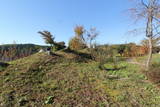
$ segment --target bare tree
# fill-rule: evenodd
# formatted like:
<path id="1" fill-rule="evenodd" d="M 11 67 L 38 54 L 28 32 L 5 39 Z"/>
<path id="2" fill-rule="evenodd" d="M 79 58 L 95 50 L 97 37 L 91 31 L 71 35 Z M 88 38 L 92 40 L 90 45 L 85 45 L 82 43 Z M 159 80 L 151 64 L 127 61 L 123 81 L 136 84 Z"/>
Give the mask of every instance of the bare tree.
<path id="1" fill-rule="evenodd" d="M 97 28 L 92 28 L 87 32 L 87 36 L 89 41 L 89 47 L 92 48 L 93 48 L 93 42 L 92 44 L 93 40 L 97 39 L 96 38 L 99 34 L 96 29 Z"/>
<path id="2" fill-rule="evenodd" d="M 159 18 L 160 14 L 160 5 L 159 0 L 132 0 L 130 1 L 134 1 L 138 4 L 135 7 L 135 8 L 130 9 L 131 13 L 136 17 L 133 17 L 137 20 L 141 19 L 145 19 L 146 23 L 146 29 L 145 34 L 146 32 L 146 36 L 148 39 L 149 49 L 148 58 L 146 64 L 147 71 L 149 68 L 151 63 L 152 57 L 153 45 L 152 40 L 158 36 L 160 35 L 159 29 L 160 27 L 160 22 Z"/>
<path id="3" fill-rule="evenodd" d="M 152 39 L 152 46 L 154 47 L 158 47 L 160 44 L 160 38 L 154 38 L 156 39 Z M 141 45 L 147 47 L 149 47 L 149 41 L 146 39 L 145 39 L 141 41 Z"/>

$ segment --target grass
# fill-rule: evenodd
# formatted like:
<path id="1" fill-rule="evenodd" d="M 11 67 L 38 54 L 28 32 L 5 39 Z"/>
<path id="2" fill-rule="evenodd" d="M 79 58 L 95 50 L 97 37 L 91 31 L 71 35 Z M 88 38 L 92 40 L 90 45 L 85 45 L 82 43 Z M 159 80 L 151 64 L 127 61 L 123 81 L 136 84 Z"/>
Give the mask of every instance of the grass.
<path id="1" fill-rule="evenodd" d="M 130 64 L 122 60 L 118 65 L 118 69 L 113 70 L 113 64 L 109 63 L 105 64 L 105 68 L 111 70 L 103 70 L 99 69 L 99 63 L 91 60 L 85 61 L 76 61 L 77 55 L 70 53 L 61 52 L 55 53 L 60 55 L 58 56 L 49 56 L 43 53 L 34 55 L 18 60 L 10 62 L 10 66 L 6 68 L 3 72 L 0 72 L 0 105 L 4 107 L 17 107 L 21 106 L 42 107 L 74 107 L 78 106 L 83 107 L 104 107 L 108 106 L 113 107 L 143 107 L 156 107 L 160 106 L 160 90 L 156 86 L 149 82 L 144 74 L 140 70 L 139 65 Z"/>
<path id="2" fill-rule="evenodd" d="M 155 62 L 160 62 L 159 58 L 160 60 L 160 54 L 153 54 L 152 59 L 153 64 Z M 148 56 L 145 56 L 136 58 L 134 59 L 139 62 L 145 63 L 145 61 L 146 61 Z"/>
<path id="3" fill-rule="evenodd" d="M 0 71 L 3 71 L 4 69 L 5 68 L 0 66 Z"/>

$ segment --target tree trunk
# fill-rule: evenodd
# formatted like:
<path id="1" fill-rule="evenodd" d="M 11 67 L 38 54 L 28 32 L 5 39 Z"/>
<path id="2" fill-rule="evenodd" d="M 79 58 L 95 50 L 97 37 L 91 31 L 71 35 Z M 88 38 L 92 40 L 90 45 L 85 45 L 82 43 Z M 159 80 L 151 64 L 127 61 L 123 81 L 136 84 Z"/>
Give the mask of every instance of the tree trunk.
<path id="1" fill-rule="evenodd" d="M 89 45 L 90 45 L 89 47 L 91 50 L 92 46 L 92 40 L 91 39 Z"/>
<path id="2" fill-rule="evenodd" d="M 153 45 L 152 47 L 152 38 L 150 37 L 148 38 L 149 46 L 149 52 L 147 61 L 146 66 L 146 68 L 148 71 L 151 64 L 152 54 Z"/>
<path id="3" fill-rule="evenodd" d="M 149 50 L 148 57 L 146 65 L 146 70 L 150 70 L 149 69 L 151 63 L 152 55 L 152 46 L 153 48 L 152 44 L 153 30 L 153 24 L 152 26 L 153 22 L 153 12 L 152 8 L 149 8 L 148 11 L 149 12 L 148 15 L 147 26 L 146 31 L 146 35 L 148 38 L 148 40 L 149 44 L 148 42 L 149 48 Z"/>

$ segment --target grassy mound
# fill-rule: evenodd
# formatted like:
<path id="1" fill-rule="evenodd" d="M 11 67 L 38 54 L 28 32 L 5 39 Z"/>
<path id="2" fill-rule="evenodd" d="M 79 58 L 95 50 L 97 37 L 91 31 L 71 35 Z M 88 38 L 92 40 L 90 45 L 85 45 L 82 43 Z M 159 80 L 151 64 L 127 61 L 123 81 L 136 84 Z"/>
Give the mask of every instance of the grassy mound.
<path id="1" fill-rule="evenodd" d="M 94 61 L 90 60 L 79 53 L 61 51 L 52 56 L 49 56 L 44 53 L 40 53 L 18 60 L 11 62 L 9 66 L 2 72 L 0 72 L 0 106 L 5 107 L 17 107 L 21 106 L 30 107 L 77 107 L 104 107 L 108 106 L 113 107 L 126 107 L 139 107 L 143 106 L 147 107 L 158 106 L 160 103 L 160 90 L 156 88 L 151 84 L 147 82 L 146 77 L 141 73 L 139 71 L 138 65 L 129 64 L 125 62 L 121 62 L 119 66 L 123 69 L 105 71 L 98 68 L 99 63 Z M 105 64 L 106 67 L 112 68 L 112 64 Z M 81 60 L 76 61 L 76 58 L 80 58 Z M 117 78 L 111 78 L 113 77 L 119 77 Z"/>

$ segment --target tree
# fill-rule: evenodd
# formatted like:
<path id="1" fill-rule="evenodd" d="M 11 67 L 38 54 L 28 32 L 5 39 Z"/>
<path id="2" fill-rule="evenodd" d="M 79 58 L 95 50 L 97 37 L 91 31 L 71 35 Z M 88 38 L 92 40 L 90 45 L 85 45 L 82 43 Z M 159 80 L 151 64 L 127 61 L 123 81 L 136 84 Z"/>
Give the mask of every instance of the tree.
<path id="1" fill-rule="evenodd" d="M 86 31 L 83 26 L 79 25 L 80 26 L 76 26 L 74 29 L 75 35 L 69 42 L 69 48 L 73 50 L 77 50 L 86 48 L 87 44 L 86 46 L 86 42 L 85 33 Z"/>
<path id="2" fill-rule="evenodd" d="M 157 53 L 155 52 L 159 51 L 160 39 L 160 38 L 154 38 L 156 39 L 152 39 L 153 53 Z M 141 43 L 142 47 L 146 48 L 148 51 L 149 47 L 149 43 L 147 39 L 145 39 L 141 41 Z"/>
<path id="3" fill-rule="evenodd" d="M 119 45 L 117 48 L 117 50 L 121 57 L 123 55 L 126 47 L 126 45 L 122 44 L 123 45 Z"/>
<path id="4" fill-rule="evenodd" d="M 94 44 L 93 42 L 99 34 L 96 29 L 97 28 L 90 28 L 90 30 L 86 30 L 83 26 L 79 25 L 74 28 L 75 36 L 70 40 L 69 45 L 70 48 L 75 48 L 77 51 L 77 49 L 81 49 L 88 48 L 86 47 L 92 48 Z"/>
<path id="5" fill-rule="evenodd" d="M 152 46 L 155 47 L 159 46 L 160 42 L 160 40 L 159 42 L 160 38 L 155 38 L 157 39 L 152 39 Z M 149 47 L 149 41 L 146 39 L 145 39 L 141 41 L 141 45 L 144 46 Z"/>
<path id="6" fill-rule="evenodd" d="M 52 48 L 54 44 L 54 42 L 55 37 L 53 37 L 53 35 L 48 31 L 41 31 L 43 32 L 39 31 L 38 33 L 42 35 L 43 39 L 44 39 L 46 44 L 50 44 L 51 46 Z"/>
<path id="7" fill-rule="evenodd" d="M 67 46 L 65 46 L 65 42 L 61 41 L 63 42 L 56 42 L 54 39 L 56 38 L 54 37 L 53 36 L 49 31 L 42 31 L 44 32 L 39 31 L 38 33 L 42 35 L 43 39 L 44 39 L 46 44 L 50 44 L 52 49 L 55 51 L 62 49 L 63 49 Z"/>
<path id="8" fill-rule="evenodd" d="M 75 36 L 83 42 L 85 42 L 85 38 L 84 35 L 86 31 L 83 26 L 79 25 L 78 25 L 74 28 Z"/>
<path id="9" fill-rule="evenodd" d="M 87 37 L 89 41 L 89 48 L 93 48 L 93 42 L 92 44 L 93 40 L 95 40 L 95 39 L 99 34 L 96 29 L 97 28 L 92 28 L 88 31 L 87 36 Z"/>
<path id="10" fill-rule="evenodd" d="M 147 71 L 149 69 L 151 62 L 152 57 L 153 45 L 152 41 L 155 37 L 159 36 L 160 32 L 159 33 L 160 22 L 159 18 L 160 6 L 159 0 L 131 0 L 136 2 L 138 3 L 136 7 L 131 9 L 130 8 L 131 13 L 135 16 L 136 20 L 143 19 L 145 19 L 146 23 L 146 29 L 145 33 L 148 41 L 149 47 L 148 58 L 146 64 Z"/>

